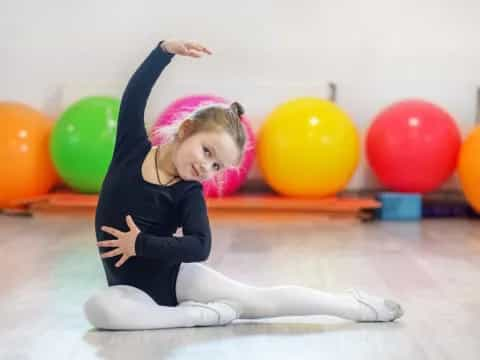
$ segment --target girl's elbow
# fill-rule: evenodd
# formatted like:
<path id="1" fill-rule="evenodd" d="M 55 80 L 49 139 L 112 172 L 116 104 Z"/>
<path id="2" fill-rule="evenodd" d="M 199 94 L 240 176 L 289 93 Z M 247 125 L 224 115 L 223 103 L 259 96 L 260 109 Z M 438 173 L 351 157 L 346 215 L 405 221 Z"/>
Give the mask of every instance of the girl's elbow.
<path id="1" fill-rule="evenodd" d="M 208 258 L 210 254 L 211 248 L 211 243 L 210 238 L 205 238 L 201 243 L 201 244 L 199 252 L 199 261 L 206 261 Z"/>

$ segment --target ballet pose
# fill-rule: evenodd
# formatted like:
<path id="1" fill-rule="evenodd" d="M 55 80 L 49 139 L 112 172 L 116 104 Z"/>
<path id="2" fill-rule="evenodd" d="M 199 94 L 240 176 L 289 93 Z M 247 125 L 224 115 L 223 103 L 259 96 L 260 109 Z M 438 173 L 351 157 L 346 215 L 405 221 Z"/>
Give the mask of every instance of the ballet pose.
<path id="1" fill-rule="evenodd" d="M 228 106 L 214 105 L 203 107 L 168 128 L 170 136 L 160 146 L 152 146 L 145 129 L 144 112 L 149 94 L 157 79 L 175 55 L 198 57 L 212 54 L 209 49 L 195 42 L 177 41 L 161 41 L 151 52 L 130 79 L 122 97 L 113 157 L 101 190 L 95 218 L 97 244 L 109 287 L 100 290 L 87 300 L 84 306 L 86 317 L 93 326 L 99 329 L 127 330 L 226 325 L 237 319 L 253 319 L 283 316 L 308 315 L 331 315 L 355 321 L 393 321 L 403 315 L 402 307 L 395 302 L 354 290 L 340 295 L 298 286 L 255 287 L 234 280 L 200 263 L 208 258 L 211 247 L 211 231 L 201 183 L 228 168 L 240 164 L 245 150 L 246 134 L 240 119 L 244 109 L 237 101 Z M 177 228 L 182 228 L 182 235 L 176 235 Z"/>

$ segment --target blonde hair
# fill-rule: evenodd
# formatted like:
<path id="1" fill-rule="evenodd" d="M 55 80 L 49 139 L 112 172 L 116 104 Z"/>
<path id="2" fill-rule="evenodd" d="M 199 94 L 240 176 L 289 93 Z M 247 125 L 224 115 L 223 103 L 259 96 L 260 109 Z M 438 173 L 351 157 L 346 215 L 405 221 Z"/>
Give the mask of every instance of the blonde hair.
<path id="1" fill-rule="evenodd" d="M 185 120 L 190 119 L 193 121 L 188 137 L 203 131 L 225 131 L 230 135 L 239 149 L 240 157 L 237 162 L 240 163 L 245 151 L 246 139 L 246 132 L 240 118 L 244 113 L 244 108 L 239 102 L 234 102 L 229 106 L 218 104 L 212 104 L 200 107 L 192 113 L 185 117 L 185 114 L 170 125 L 162 126 L 154 130 L 152 134 L 154 138 L 160 139 L 160 143 L 165 143 L 172 142 L 176 138 L 178 131 Z"/>

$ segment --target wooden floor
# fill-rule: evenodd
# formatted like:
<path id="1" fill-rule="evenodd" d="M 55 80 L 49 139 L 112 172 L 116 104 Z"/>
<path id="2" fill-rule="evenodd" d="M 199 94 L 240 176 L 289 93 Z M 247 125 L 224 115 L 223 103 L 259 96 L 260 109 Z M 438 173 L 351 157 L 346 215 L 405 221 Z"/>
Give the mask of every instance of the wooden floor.
<path id="1" fill-rule="evenodd" d="M 134 332 L 100 332 L 91 329 L 82 312 L 82 303 L 97 289 L 105 286 L 104 274 L 96 252 L 92 218 L 84 216 L 50 215 L 33 218 L 0 217 L 1 236 L 0 241 L 0 359 L 113 359 L 249 359 L 459 359 L 480 359 L 480 222 L 459 220 L 433 220 L 416 223 L 373 223 L 363 224 L 350 220 L 328 220 L 304 221 L 298 218 L 283 218 L 279 221 L 258 221 L 212 220 L 214 243 L 208 265 L 238 280 L 256 285 L 296 284 L 334 292 L 353 287 L 398 300 L 407 312 L 399 322 L 361 324 L 326 316 L 296 317 L 237 322 L 226 327 L 178 329 Z"/>

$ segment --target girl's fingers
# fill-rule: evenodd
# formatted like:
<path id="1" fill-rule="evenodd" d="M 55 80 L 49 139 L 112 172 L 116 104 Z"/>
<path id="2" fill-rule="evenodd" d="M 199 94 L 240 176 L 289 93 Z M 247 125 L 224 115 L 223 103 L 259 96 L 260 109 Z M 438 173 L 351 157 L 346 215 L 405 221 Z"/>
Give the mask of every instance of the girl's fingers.
<path id="1" fill-rule="evenodd" d="M 133 219 L 129 214 L 126 218 L 127 225 L 129 226 L 130 230 L 135 230 L 139 231 L 139 230 L 134 221 L 133 220 Z"/>
<path id="2" fill-rule="evenodd" d="M 198 54 L 199 56 L 205 53 L 208 54 L 212 54 L 206 50 L 207 49 L 193 47 L 189 47 L 188 52 L 193 53 L 191 52 Z"/>
<path id="3" fill-rule="evenodd" d="M 114 265 L 117 267 L 118 267 L 122 266 L 129 257 L 127 255 L 123 254 L 123 255 L 119 261 Z"/>
<path id="4" fill-rule="evenodd" d="M 189 51 L 188 50 L 188 49 L 185 44 L 181 43 L 179 45 L 178 51 L 180 54 L 184 54 Z"/>
<path id="5" fill-rule="evenodd" d="M 211 54 L 211 52 L 203 46 L 197 43 L 189 42 L 177 42 L 175 48 L 171 50 L 177 54 L 198 58 L 202 56 L 202 52 L 203 53 Z"/>
<path id="6" fill-rule="evenodd" d="M 206 53 L 211 55 L 212 53 L 209 49 L 198 43 L 194 42 L 186 42 L 186 46 L 191 49 L 194 49 L 198 51 Z"/>
<path id="7" fill-rule="evenodd" d="M 117 247 L 119 242 L 118 240 L 107 240 L 105 241 L 98 241 L 97 244 L 98 247 Z"/>
<path id="8" fill-rule="evenodd" d="M 108 226 L 103 226 L 102 225 L 101 230 L 114 236 L 118 238 L 121 236 L 122 232 L 114 228 L 112 228 Z"/>
<path id="9" fill-rule="evenodd" d="M 186 46 L 182 44 L 182 46 L 179 50 L 178 53 L 181 55 L 195 57 L 200 57 L 200 54 Z"/>
<path id="10" fill-rule="evenodd" d="M 122 254 L 122 252 L 120 248 L 118 248 L 101 254 L 101 258 L 107 258 L 117 256 Z"/>
<path id="11" fill-rule="evenodd" d="M 194 51 L 190 50 L 184 55 L 186 55 L 192 57 L 198 58 L 202 56 L 198 53 Z"/>

